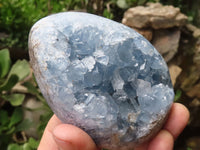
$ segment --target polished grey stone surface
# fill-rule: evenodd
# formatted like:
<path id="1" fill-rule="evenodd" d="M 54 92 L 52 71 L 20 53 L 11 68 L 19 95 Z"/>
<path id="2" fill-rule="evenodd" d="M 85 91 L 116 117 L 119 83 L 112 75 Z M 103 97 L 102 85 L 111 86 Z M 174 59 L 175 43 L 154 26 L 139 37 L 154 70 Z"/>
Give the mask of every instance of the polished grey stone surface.
<path id="1" fill-rule="evenodd" d="M 148 41 L 139 34 L 130 28 L 116 22 L 97 16 L 91 14 L 74 12 L 67 12 L 52 15 L 39 20 L 31 29 L 29 37 L 29 48 L 31 64 L 33 69 L 39 86 L 48 103 L 56 115 L 65 123 L 69 123 L 78 126 L 87 132 L 94 140 L 98 146 L 111 149 L 130 149 L 136 145 L 149 139 L 160 129 L 168 113 L 174 98 L 174 94 L 167 66 L 160 54 L 156 50 Z"/>

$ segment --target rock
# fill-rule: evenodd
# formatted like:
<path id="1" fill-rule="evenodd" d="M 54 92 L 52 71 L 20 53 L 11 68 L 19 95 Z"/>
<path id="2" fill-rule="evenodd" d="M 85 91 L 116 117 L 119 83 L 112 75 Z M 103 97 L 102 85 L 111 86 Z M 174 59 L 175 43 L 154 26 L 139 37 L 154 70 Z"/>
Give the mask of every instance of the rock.
<path id="1" fill-rule="evenodd" d="M 183 89 L 186 93 L 193 90 L 193 88 L 198 82 L 200 78 L 199 74 L 199 70 L 200 69 L 196 68 L 196 66 L 189 66 L 191 67 L 187 70 L 186 71 L 188 72 L 185 72 L 185 76 L 184 74 L 181 80 L 181 89 Z"/>
<path id="2" fill-rule="evenodd" d="M 173 86 L 175 85 L 177 77 L 179 76 L 182 70 L 179 66 L 175 65 L 171 65 L 169 66 L 169 70 L 171 78 L 171 79 Z"/>
<path id="3" fill-rule="evenodd" d="M 187 95 L 188 96 L 192 98 L 196 98 L 200 99 L 200 93 L 199 95 L 200 87 L 200 39 L 195 39 L 190 35 L 188 38 L 189 42 L 183 45 L 182 43 L 181 48 L 181 49 L 186 52 L 187 56 L 184 57 L 183 62 L 181 65 L 184 66 L 184 70 L 182 74 L 181 75 L 180 82 L 181 88 Z"/>
<path id="4" fill-rule="evenodd" d="M 23 108 L 27 108 L 25 109 L 24 110 L 24 119 L 28 119 L 32 123 L 31 127 L 27 130 L 25 130 L 26 135 L 29 137 L 39 138 L 39 136 L 37 130 L 38 125 L 40 122 L 40 117 L 42 114 L 46 114 L 47 112 L 48 111 L 43 108 L 45 108 L 44 104 L 40 101 L 39 101 L 33 97 L 29 97 L 25 99 L 27 100 L 23 103 Z M 31 110 L 33 111 L 30 111 Z"/>
<path id="5" fill-rule="evenodd" d="M 164 58 L 166 62 L 170 61 L 174 56 L 177 53 L 179 44 L 180 36 L 180 30 L 175 28 L 171 29 L 165 29 L 155 30 L 153 40 L 152 38 L 152 43 L 155 47 L 160 53 Z"/>
<path id="6" fill-rule="evenodd" d="M 186 28 L 190 31 L 192 32 L 194 38 L 199 38 L 200 36 L 200 29 L 195 26 L 191 24 L 186 24 Z"/>
<path id="7" fill-rule="evenodd" d="M 153 32 L 151 29 L 144 29 L 132 28 L 142 35 L 149 41 L 151 41 L 152 40 Z"/>
<path id="8" fill-rule="evenodd" d="M 145 7 L 143 6 L 139 6 L 128 9 L 124 14 L 124 16 L 122 20 L 122 23 L 128 26 L 138 28 L 144 28 L 151 27 L 154 29 L 158 29 L 169 28 L 177 26 L 182 26 L 186 24 L 187 20 L 187 16 L 181 13 L 179 8 L 176 8 L 172 6 L 164 6 L 159 3 L 149 3 L 149 5 Z"/>
<path id="9" fill-rule="evenodd" d="M 190 97 L 195 97 L 200 98 L 200 91 L 199 93 L 200 89 L 200 83 L 198 84 L 196 84 L 193 88 L 188 91 L 187 90 L 187 95 Z"/>
<path id="10" fill-rule="evenodd" d="M 195 44 L 194 51 L 193 61 L 198 71 L 199 70 L 200 72 L 200 37 L 196 42 Z"/>
<path id="11" fill-rule="evenodd" d="M 193 100 L 192 101 L 189 105 L 191 107 L 200 107 L 200 100 L 196 98 Z"/>
<path id="12" fill-rule="evenodd" d="M 30 31 L 29 40 L 29 46 L 30 60 L 39 86 L 48 103 L 54 112 L 63 122 L 72 124 L 84 130 L 91 136 L 98 146 L 102 148 L 124 150 L 132 149 L 138 144 L 147 141 L 159 131 L 163 124 L 173 102 L 174 94 L 167 66 L 160 54 L 156 50 L 148 41 L 139 34 L 130 28 L 121 24 L 105 18 L 86 13 L 68 12 L 51 15 L 51 16 L 42 19 L 35 24 Z"/>

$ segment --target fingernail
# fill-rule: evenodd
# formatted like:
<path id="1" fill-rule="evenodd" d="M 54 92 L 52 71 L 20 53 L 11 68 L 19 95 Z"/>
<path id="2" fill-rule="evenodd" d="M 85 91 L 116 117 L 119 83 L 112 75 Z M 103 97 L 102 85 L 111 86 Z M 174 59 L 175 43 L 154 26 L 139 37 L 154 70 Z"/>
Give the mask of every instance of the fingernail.
<path id="1" fill-rule="evenodd" d="M 54 139 L 59 148 L 59 150 L 76 150 L 76 148 L 71 142 L 60 140 L 62 139 L 58 139 L 58 138 L 54 136 Z"/>

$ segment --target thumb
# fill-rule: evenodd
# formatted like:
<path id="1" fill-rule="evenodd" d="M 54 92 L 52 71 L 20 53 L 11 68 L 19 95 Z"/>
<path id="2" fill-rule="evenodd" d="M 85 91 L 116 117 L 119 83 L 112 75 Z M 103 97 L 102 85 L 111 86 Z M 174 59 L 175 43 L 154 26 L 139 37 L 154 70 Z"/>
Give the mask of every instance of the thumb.
<path id="1" fill-rule="evenodd" d="M 53 136 L 56 143 L 61 150 L 97 150 L 97 148 L 95 144 L 89 135 L 85 132 L 79 128 L 69 124 L 61 124 L 57 126 L 56 126 L 53 131 Z"/>

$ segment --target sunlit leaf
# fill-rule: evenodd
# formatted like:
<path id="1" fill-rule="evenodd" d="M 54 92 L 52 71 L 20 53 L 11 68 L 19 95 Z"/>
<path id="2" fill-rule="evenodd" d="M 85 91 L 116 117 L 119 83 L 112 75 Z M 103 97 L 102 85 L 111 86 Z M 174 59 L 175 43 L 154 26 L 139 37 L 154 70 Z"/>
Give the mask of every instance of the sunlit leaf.
<path id="1" fill-rule="evenodd" d="M 0 85 L 0 91 L 4 91 L 2 90 L 8 91 L 12 89 L 14 85 L 15 87 L 16 83 L 20 81 L 29 75 L 30 71 L 29 63 L 25 60 L 18 60 L 12 67 L 7 78 L 4 82 L 4 83 Z"/>
<path id="2" fill-rule="evenodd" d="M 29 75 L 30 71 L 29 63 L 25 60 L 18 60 L 12 67 L 9 73 L 9 77 L 13 75 L 17 75 L 17 76 L 19 79 L 19 81 L 23 79 Z"/>
<path id="3" fill-rule="evenodd" d="M 112 19 L 113 18 L 113 14 L 106 9 L 105 9 L 103 13 L 103 16 L 109 19 Z"/>
<path id="4" fill-rule="evenodd" d="M 23 143 L 23 150 L 33 150 L 30 145 L 29 143 L 25 143 L 24 145 Z"/>
<path id="5" fill-rule="evenodd" d="M 17 144 L 10 144 L 9 143 L 8 148 L 7 150 L 23 150 L 22 146 L 21 146 Z"/>
<path id="6" fill-rule="evenodd" d="M 10 68 L 11 61 L 9 53 L 9 50 L 7 49 L 2 49 L 4 50 L 0 50 L 0 78 L 3 78 L 8 72 Z"/>
<path id="7" fill-rule="evenodd" d="M 18 106 L 22 104 L 24 100 L 25 96 L 24 94 L 12 94 L 10 95 L 3 95 L 2 97 L 6 100 L 10 102 L 12 106 Z"/>
<path id="8" fill-rule="evenodd" d="M 126 0 L 117 0 L 117 6 L 120 8 L 124 9 L 128 8 L 128 4 L 127 4 Z"/>
<path id="9" fill-rule="evenodd" d="M 32 149 L 36 149 L 38 147 L 39 143 L 39 141 L 34 140 L 36 139 L 31 138 L 30 137 L 28 142 L 30 146 Z"/>

